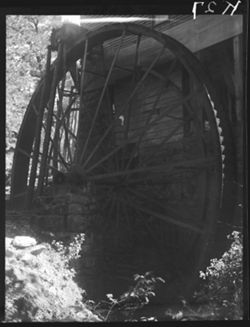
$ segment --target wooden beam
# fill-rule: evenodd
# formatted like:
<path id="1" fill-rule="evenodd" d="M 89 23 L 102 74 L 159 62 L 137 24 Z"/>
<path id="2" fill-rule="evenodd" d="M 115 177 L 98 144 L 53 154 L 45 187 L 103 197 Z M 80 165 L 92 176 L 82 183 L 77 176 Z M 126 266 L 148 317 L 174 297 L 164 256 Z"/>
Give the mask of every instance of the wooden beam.
<path id="1" fill-rule="evenodd" d="M 236 15 L 232 16 L 226 15 L 199 15 L 196 20 L 192 19 L 185 22 L 174 27 L 169 29 L 163 27 L 160 31 L 174 38 L 180 42 L 193 52 L 196 52 L 217 43 L 221 42 L 225 40 L 236 36 L 242 33 L 243 29 L 243 15 Z"/>
<path id="2" fill-rule="evenodd" d="M 225 40 L 236 36 L 242 34 L 243 16 L 239 15 L 232 16 L 226 15 L 199 15 L 196 20 L 192 19 L 192 18 L 176 26 L 169 28 L 168 24 L 162 24 L 158 30 L 163 33 L 177 40 L 193 52 L 197 52 L 203 49 Z M 153 60 L 153 59 L 158 53 L 161 46 L 159 42 L 149 37 L 141 41 L 140 47 L 141 57 L 141 64 L 146 64 Z M 135 42 L 124 41 L 124 46 L 120 55 L 118 65 L 129 67 L 133 61 L 135 50 Z M 112 58 L 115 50 L 113 43 L 106 46 L 105 52 L 109 62 Z M 172 59 L 172 55 L 170 51 L 166 51 L 160 61 L 165 62 Z M 122 73 L 117 71 L 113 73 L 117 75 L 114 79 L 121 78 Z"/>
<path id="3" fill-rule="evenodd" d="M 242 121 L 243 100 L 243 56 L 242 45 L 241 40 L 239 36 L 235 36 L 233 40 L 234 58 L 234 75 L 235 95 L 235 103 L 236 117 L 237 121 Z"/>

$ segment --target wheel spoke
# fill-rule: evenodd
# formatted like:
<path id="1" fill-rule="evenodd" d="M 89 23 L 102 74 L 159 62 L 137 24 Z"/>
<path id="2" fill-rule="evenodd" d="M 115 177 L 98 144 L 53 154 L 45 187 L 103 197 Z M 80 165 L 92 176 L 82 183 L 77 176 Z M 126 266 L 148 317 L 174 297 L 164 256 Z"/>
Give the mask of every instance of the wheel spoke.
<path id="1" fill-rule="evenodd" d="M 166 135 L 160 143 L 158 147 L 151 153 L 150 157 L 149 157 L 143 161 L 143 164 L 144 166 L 150 164 L 150 162 L 154 161 L 155 157 L 157 154 L 160 148 L 162 148 L 164 144 L 166 144 L 170 139 L 182 126 L 182 125 L 180 122 L 170 133 Z"/>
<path id="2" fill-rule="evenodd" d="M 62 160 L 61 161 L 66 169 L 68 170 L 68 165 L 64 159 L 61 153 L 59 152 L 61 151 L 57 151 L 57 159 L 58 157 Z M 55 146 L 57 149 L 57 145 L 55 144 L 54 140 L 50 135 L 49 137 L 49 141 L 52 147 L 51 150 L 52 148 L 54 152 Z M 45 125 L 43 124 L 44 129 L 45 129 Z M 46 157 L 49 158 L 51 158 L 51 156 Z M 55 166 L 54 168 L 56 170 L 57 170 Z M 49 150 L 48 152 L 50 152 Z"/>
<path id="3" fill-rule="evenodd" d="M 53 162 L 53 166 L 56 167 L 57 167 L 57 162 L 59 143 L 59 124 L 62 114 L 63 110 L 62 106 L 63 98 L 63 92 L 58 91 L 59 98 L 57 102 L 57 108 L 56 121 L 55 128 L 54 141 Z M 66 76 L 64 75 L 62 82 L 61 88 L 64 89 Z"/>
<path id="4" fill-rule="evenodd" d="M 140 146 L 142 140 L 150 125 L 152 118 L 156 111 L 157 105 L 162 95 L 163 89 L 164 89 L 164 85 L 162 85 L 160 91 L 156 97 L 154 101 L 152 109 L 150 115 L 148 115 L 144 128 L 142 130 L 141 134 L 139 135 L 137 143 L 136 142 L 136 147 L 133 149 L 129 159 L 124 169 L 127 170 L 130 165 L 136 153 L 137 150 L 138 152 L 139 144 Z M 157 120 L 154 120 L 154 124 Z"/>
<path id="5" fill-rule="evenodd" d="M 127 106 L 133 98 L 138 90 L 141 86 L 144 81 L 148 75 L 153 66 L 154 66 L 161 56 L 165 49 L 165 46 L 164 46 L 150 65 L 144 74 L 131 94 L 128 98 L 125 104 L 120 108 L 120 112 L 117 115 L 116 119 L 120 119 L 118 118 L 123 114 L 126 109 Z M 96 152 L 100 146 L 103 141 L 109 133 L 115 124 L 117 122 L 114 120 L 109 126 L 92 151 L 86 160 L 83 166 L 83 168 L 85 168 L 87 164 Z"/>
<path id="6" fill-rule="evenodd" d="M 124 142 L 120 145 L 116 147 L 111 151 L 103 157 L 102 158 L 102 159 L 97 162 L 88 169 L 85 171 L 88 173 L 90 172 L 95 168 L 108 159 L 116 153 L 130 142 L 128 141 L 126 142 Z M 117 166 L 118 168 L 118 164 L 116 161 Z"/>
<path id="7" fill-rule="evenodd" d="M 192 169 L 202 168 L 206 169 L 214 167 L 215 163 L 215 159 L 211 158 L 206 158 L 204 159 L 193 159 L 185 160 L 181 162 L 172 163 L 168 163 L 159 165 L 144 167 L 123 171 L 113 172 L 112 173 L 91 175 L 86 178 L 90 181 L 104 180 L 107 179 L 114 177 L 125 176 L 129 174 L 142 173 L 154 172 L 163 173 L 167 176 L 176 173 L 180 169 Z"/>
<path id="8" fill-rule="evenodd" d="M 157 199 L 153 198 L 151 194 L 149 195 L 148 196 L 146 192 L 145 194 L 145 189 L 138 191 L 137 192 L 135 188 L 132 189 L 130 188 L 129 187 L 128 192 L 133 195 L 136 196 L 136 199 L 141 199 L 146 202 L 145 203 L 146 208 L 149 204 L 150 205 L 156 208 L 164 211 L 164 214 L 168 215 L 173 218 L 177 220 L 185 222 L 185 221 L 189 221 L 192 225 L 193 224 L 197 223 L 193 219 L 191 214 L 187 212 L 185 212 L 185 217 L 178 211 L 177 211 L 168 204 L 163 203 L 162 199 Z"/>
<path id="9" fill-rule="evenodd" d="M 60 152 L 60 151 L 57 152 L 59 159 L 60 159 L 62 164 L 63 164 L 67 171 L 69 170 L 69 165 L 65 160 Z M 51 137 L 50 140 L 51 144 L 53 148 L 54 151 L 55 146 L 56 146 L 53 139 Z"/>
<path id="10" fill-rule="evenodd" d="M 200 234 L 200 233 L 204 233 L 204 230 L 196 225 L 193 225 L 189 223 L 180 221 L 170 217 L 166 214 L 162 214 L 146 208 L 145 205 L 139 205 L 134 203 L 134 201 L 126 201 L 124 198 L 120 200 L 127 203 L 127 205 L 131 207 L 135 208 L 151 216 L 162 220 L 169 224 L 178 226 L 179 227 L 193 231 Z"/>
<path id="11" fill-rule="evenodd" d="M 86 39 L 85 42 L 84 47 L 84 51 L 82 59 L 81 75 L 80 84 L 80 102 L 79 115 L 78 126 L 77 135 L 77 139 L 80 139 L 81 135 L 81 118 L 84 113 L 83 114 L 84 108 L 83 100 L 84 86 L 85 86 L 84 84 L 86 69 L 87 62 L 88 46 L 88 39 Z M 79 154 L 77 153 L 81 150 L 78 149 L 78 144 L 76 144 L 76 152 L 75 161 L 80 161 L 78 160 Z"/>
<path id="12" fill-rule="evenodd" d="M 98 103 L 95 111 L 94 116 L 92 119 L 91 125 L 89 130 L 88 133 L 85 143 L 83 147 L 82 153 L 80 157 L 80 162 L 82 162 L 88 145 L 89 141 L 91 135 L 96 122 L 97 117 L 106 91 L 108 84 L 112 74 L 114 65 L 117 60 L 120 50 L 122 46 L 125 34 L 125 31 L 123 31 L 119 45 L 114 56 L 107 75 L 104 84 Z"/>
<path id="13" fill-rule="evenodd" d="M 74 104 L 77 99 L 77 97 L 72 97 L 69 102 L 69 103 L 66 108 L 59 122 L 59 126 L 58 127 L 60 128 L 62 123 L 67 116 L 68 115 L 69 115 L 72 109 L 72 105 Z M 56 118 L 57 120 L 57 117 Z"/>
<path id="14" fill-rule="evenodd" d="M 69 140 L 68 132 L 68 128 L 65 123 L 64 121 L 64 125 L 65 141 L 64 147 L 65 151 L 67 148 L 68 152 L 69 158 L 71 165 L 73 162 L 73 157 L 71 152 L 71 148 Z"/>
<path id="15" fill-rule="evenodd" d="M 141 35 L 140 34 L 137 38 L 136 46 L 135 59 L 134 68 L 133 66 L 132 83 L 134 89 L 136 85 L 136 79 L 138 62 L 139 58 L 139 48 L 141 39 Z M 127 140 L 128 136 L 128 134 L 130 123 L 132 107 L 132 102 L 130 102 L 127 114 L 127 118 L 125 122 L 125 128 L 124 135 L 124 139 Z M 122 160 L 123 162 L 123 157 Z"/>
<path id="16" fill-rule="evenodd" d="M 163 112 L 156 118 L 152 121 L 150 123 L 150 119 L 146 126 L 142 129 L 142 132 L 139 137 L 139 141 L 136 142 L 137 147 L 139 142 L 139 145 L 142 141 L 143 137 L 149 128 L 153 127 L 154 126 L 163 118 L 169 113 L 178 105 L 182 104 L 184 100 L 179 100 L 177 101 L 172 103 L 170 108 L 169 108 L 167 112 Z M 100 164 L 109 158 L 129 143 L 129 140 L 125 140 L 121 144 L 117 146 L 111 151 L 94 164 L 88 169 L 86 169 L 86 172 L 90 172 Z M 167 142 L 177 131 L 179 129 L 182 127 L 183 123 L 181 121 L 164 139 L 164 143 L 162 140 L 162 144 Z M 128 163 L 127 168 L 129 165 Z M 131 156 L 132 158 L 132 153 Z"/>
<path id="17" fill-rule="evenodd" d="M 38 193 L 41 193 L 43 186 L 43 181 L 45 174 L 46 165 L 48 149 L 52 123 L 54 104 L 55 99 L 56 89 L 57 80 L 59 75 L 61 62 L 62 62 L 62 53 L 63 49 L 61 43 L 59 46 L 58 52 L 58 56 L 53 75 L 52 86 L 50 92 L 49 100 L 48 105 L 47 121 L 46 130 L 45 136 L 43 144 L 43 154 L 41 162 L 40 171 L 37 189 L 38 189 Z"/>
<path id="18" fill-rule="evenodd" d="M 81 74 L 80 89 L 80 107 L 82 111 L 83 106 L 82 108 L 83 91 L 84 81 L 86 70 L 87 59 L 88 47 L 88 39 L 86 39 L 85 42 L 84 52 L 82 60 Z"/>

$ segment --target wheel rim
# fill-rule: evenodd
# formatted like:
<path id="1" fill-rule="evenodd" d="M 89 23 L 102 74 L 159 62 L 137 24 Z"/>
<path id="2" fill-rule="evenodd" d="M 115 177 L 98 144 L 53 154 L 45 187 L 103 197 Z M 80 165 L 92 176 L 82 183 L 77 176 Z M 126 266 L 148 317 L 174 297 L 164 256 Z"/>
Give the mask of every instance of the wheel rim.
<path id="1" fill-rule="evenodd" d="M 40 195 L 54 171 L 70 172 L 75 171 L 80 174 L 83 182 L 91 185 L 98 204 L 100 215 L 100 223 L 104 231 L 103 252 L 111 254 L 114 247 L 131 254 L 130 273 L 148 270 L 153 270 L 162 274 L 171 284 L 180 271 L 194 279 L 195 274 L 206 258 L 209 242 L 212 236 L 219 209 L 223 175 L 222 172 L 223 162 L 220 130 L 213 103 L 210 97 L 213 93 L 206 80 L 201 68 L 191 53 L 180 44 L 169 37 L 134 24 L 120 24 L 107 27 L 99 31 L 90 33 L 67 52 L 66 73 L 62 69 L 58 71 L 50 135 L 47 147 L 44 146 L 46 123 L 49 110 L 45 110 L 37 166 L 38 175 L 32 188 L 36 195 Z M 34 108 L 39 108 L 42 89 L 45 84 L 51 89 L 53 82 L 52 76 L 57 67 L 54 63 L 47 80 L 42 80 L 31 100 L 21 127 L 14 158 L 11 195 L 13 199 L 27 191 L 31 168 L 34 163 L 32 156 L 35 134 L 32 130 L 37 118 Z M 69 71 L 71 63 L 77 61 L 80 66 L 78 83 L 74 81 Z M 141 262 L 135 260 L 133 255 L 134 249 L 141 249 Z M 49 92 L 45 93 L 45 106 L 48 106 Z M 46 161 L 44 173 L 41 173 L 42 160 Z M 147 56 L 147 48 L 154 49 L 151 54 Z M 117 266 L 125 264 L 122 259 Z M 107 274 L 111 274 L 107 263 Z"/>

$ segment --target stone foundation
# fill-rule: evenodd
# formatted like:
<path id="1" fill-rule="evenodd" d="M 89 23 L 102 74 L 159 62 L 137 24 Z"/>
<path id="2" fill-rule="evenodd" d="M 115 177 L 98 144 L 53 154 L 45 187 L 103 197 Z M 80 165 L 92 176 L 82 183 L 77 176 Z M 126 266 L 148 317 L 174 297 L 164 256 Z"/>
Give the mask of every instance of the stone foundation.
<path id="1" fill-rule="evenodd" d="M 67 186 L 61 185 L 59 186 L 52 186 L 46 190 L 45 194 L 36 200 L 36 211 L 39 213 L 34 216 L 32 223 L 38 227 L 41 231 L 53 233 L 58 240 L 71 240 L 75 234 L 81 233 L 85 233 L 85 241 L 82 247 L 82 255 L 79 264 L 79 268 L 80 274 L 78 282 L 82 288 L 86 290 L 89 298 L 95 298 L 99 291 L 102 293 L 102 260 L 103 256 L 102 251 L 102 235 L 94 230 L 100 217 L 97 212 L 95 200 L 91 192 L 90 187 L 84 187 L 76 189 L 69 185 Z"/>

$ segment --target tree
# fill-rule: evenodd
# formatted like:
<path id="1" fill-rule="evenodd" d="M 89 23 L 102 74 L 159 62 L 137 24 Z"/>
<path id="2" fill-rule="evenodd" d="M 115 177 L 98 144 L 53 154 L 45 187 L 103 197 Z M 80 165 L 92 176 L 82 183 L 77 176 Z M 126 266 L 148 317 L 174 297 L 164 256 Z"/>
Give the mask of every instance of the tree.
<path id="1" fill-rule="evenodd" d="M 32 95 L 45 67 L 47 47 L 52 27 L 60 23 L 61 16 L 26 15 L 9 15 L 6 19 L 6 107 L 6 144 L 7 148 L 6 161 L 6 169 L 10 170 L 12 163 L 12 157 L 18 131 L 28 104 Z"/>

